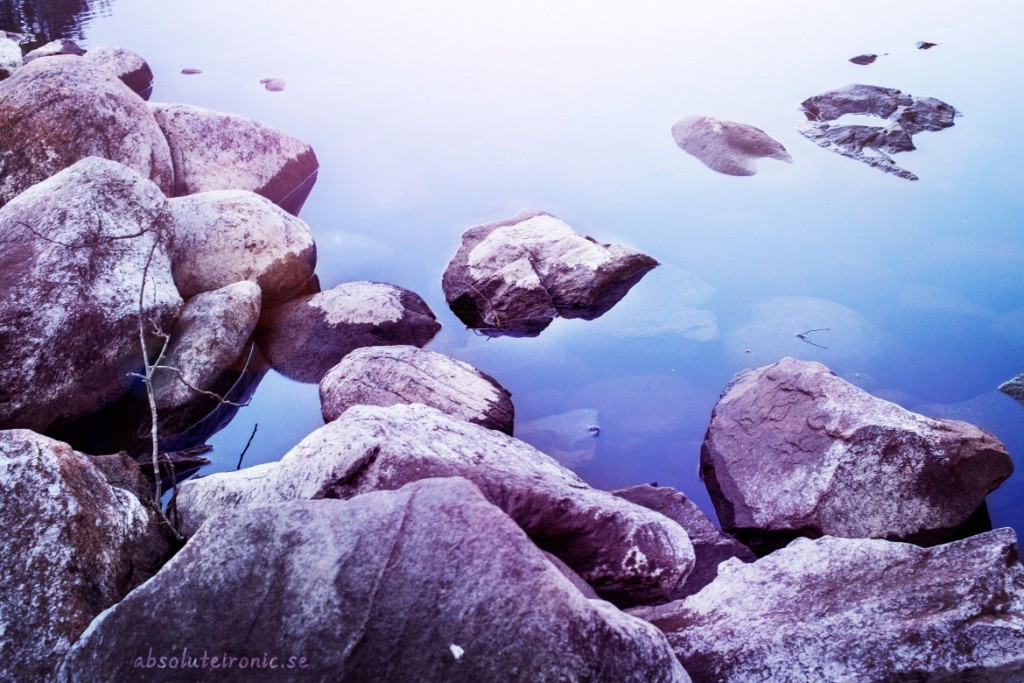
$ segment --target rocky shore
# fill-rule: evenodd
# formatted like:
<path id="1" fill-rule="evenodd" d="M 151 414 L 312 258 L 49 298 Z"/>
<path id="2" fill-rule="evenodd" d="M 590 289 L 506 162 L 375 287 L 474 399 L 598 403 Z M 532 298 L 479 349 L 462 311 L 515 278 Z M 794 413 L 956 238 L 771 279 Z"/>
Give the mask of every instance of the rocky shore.
<path id="1" fill-rule="evenodd" d="M 423 297 L 390 283 L 355 281 L 322 290 L 316 274 L 316 229 L 297 216 L 317 177 L 317 155 L 303 140 L 243 117 L 184 104 L 148 103 L 154 77 L 142 58 L 126 50 L 54 44 L 26 56 L 10 34 L 0 39 L 0 466 L 0 680 L 637 681 L 1018 681 L 1024 679 L 1024 576 L 1013 531 L 985 529 L 985 499 L 1014 469 L 999 439 L 972 424 L 920 416 L 853 387 L 821 364 L 785 358 L 735 376 L 715 406 L 701 450 L 701 472 L 721 528 L 681 492 L 648 484 L 610 492 L 593 488 L 552 457 L 516 438 L 515 405 L 499 378 L 426 348 L 441 326 Z M 613 308 L 658 262 L 637 250 L 588 238 L 550 214 L 530 209 L 506 221 L 468 228 L 442 279 L 446 301 L 466 327 L 488 336 L 537 336 L 557 317 L 593 319 Z M 245 403 L 268 370 L 319 386 L 323 424 L 273 463 L 187 480 L 199 461 L 179 453 L 202 446 Z M 679 128 L 679 144 L 718 171 L 748 174 L 755 158 L 789 159 L 783 147 L 752 126 L 695 118 Z M 894 92 L 902 111 L 954 116 L 951 109 Z M 822 101 L 807 101 L 813 120 L 832 121 Z M 908 134 L 943 127 L 901 117 Z M 1019 377 L 1003 389 L 1019 397 Z M 158 494 L 174 487 L 173 506 Z"/>

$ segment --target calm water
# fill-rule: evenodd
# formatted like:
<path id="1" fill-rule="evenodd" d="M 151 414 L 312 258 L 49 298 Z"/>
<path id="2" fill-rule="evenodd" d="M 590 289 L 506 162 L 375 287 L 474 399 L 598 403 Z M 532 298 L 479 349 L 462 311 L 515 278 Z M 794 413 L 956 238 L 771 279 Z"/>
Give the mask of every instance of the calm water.
<path id="1" fill-rule="evenodd" d="M 390 0 L 368 3 L 307 0 L 290 6 L 238 0 L 114 0 L 88 19 L 85 45 L 118 44 L 143 53 L 157 74 L 153 100 L 188 102 L 252 116 L 311 141 L 322 163 L 319 180 L 302 214 L 317 236 L 323 286 L 354 279 L 386 280 L 415 290 L 429 302 L 445 328 L 429 347 L 466 360 L 496 377 L 513 392 L 521 434 L 546 449 L 570 454 L 580 475 L 601 488 L 651 481 L 676 486 L 711 509 L 697 474 L 699 446 L 717 395 L 735 371 L 790 355 L 820 361 L 871 392 L 930 415 L 966 418 L 996 433 L 1016 456 L 1024 453 L 1024 409 L 994 389 L 1024 369 L 1024 236 L 1020 182 L 1024 169 L 1019 103 L 1024 44 L 1015 35 L 1024 7 L 1013 2 L 863 2 L 844 7 L 816 2 L 506 1 L 479 2 Z M 446 307 L 439 278 L 465 227 L 510 216 L 526 206 L 549 211 L 588 235 L 637 247 L 663 262 L 615 309 L 599 321 L 558 321 L 537 339 L 484 339 L 467 332 Z M 895 158 L 922 178 L 914 184 L 820 149 L 796 133 L 802 99 L 855 81 L 949 101 L 963 113 L 952 129 L 915 136 L 918 150 Z M 232 469 L 255 423 L 260 426 L 246 459 L 248 465 L 276 459 L 321 422 L 316 388 L 271 375 L 231 426 L 215 438 L 215 470 Z M 668 129 L 678 117 L 705 114 L 759 126 L 787 147 L 794 164 L 765 160 L 754 178 L 719 176 L 676 148 Z M 994 523 L 1024 529 L 1024 474 L 1018 472 L 989 500 Z M 258 82 L 267 76 L 286 79 L 285 92 L 267 93 Z M 873 66 L 856 66 L 846 60 L 863 52 L 882 55 Z M 802 343 L 794 334 L 813 328 L 830 328 L 811 337 L 827 350 Z M 940 43 L 928 52 L 914 49 L 919 39 Z"/>

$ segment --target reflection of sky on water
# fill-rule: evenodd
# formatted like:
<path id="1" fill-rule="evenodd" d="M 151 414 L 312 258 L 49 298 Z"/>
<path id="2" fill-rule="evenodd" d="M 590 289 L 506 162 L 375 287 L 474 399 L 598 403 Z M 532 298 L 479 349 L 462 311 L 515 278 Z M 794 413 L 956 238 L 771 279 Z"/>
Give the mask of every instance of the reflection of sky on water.
<path id="1" fill-rule="evenodd" d="M 1007 106 L 1007 92 L 1017 90 L 1024 46 L 1012 33 L 1023 11 L 1011 3 L 866 2 L 843 6 L 813 2 L 464 2 L 295 3 L 286 14 L 272 3 L 118 0 L 110 17 L 93 20 L 89 44 L 119 43 L 145 54 L 156 72 L 155 100 L 183 101 L 251 115 L 310 140 L 322 162 L 320 179 L 302 214 L 318 236 L 323 284 L 368 277 L 410 287 L 425 297 L 445 327 L 431 347 L 473 363 L 509 387 L 523 422 L 580 410 L 598 410 L 602 427 L 594 455 L 578 471 L 594 484 L 611 487 L 652 480 L 678 486 L 704 504 L 707 498 L 696 476 L 699 446 L 713 402 L 730 377 L 753 357 L 767 363 L 777 351 L 822 360 L 870 391 L 937 414 L 963 412 L 998 435 L 1018 456 L 1024 452 L 1024 411 L 993 389 L 1024 369 L 1024 231 L 1020 229 L 1022 152 L 1016 103 Z M 592 322 L 558 320 L 537 339 L 483 339 L 466 332 L 445 306 L 439 277 L 466 227 L 512 215 L 527 206 L 549 211 L 588 235 L 641 249 L 665 264 L 638 285 L 608 317 Z M 796 133 L 802 99 L 855 81 L 946 100 L 964 113 L 952 129 L 916 136 L 917 151 L 894 158 L 922 178 L 909 183 L 820 149 Z M 216 443 L 222 468 L 232 467 L 255 421 L 261 428 L 246 459 L 253 463 L 277 458 L 320 421 L 315 390 L 273 377 Z M 783 143 L 794 164 L 761 164 L 758 176 L 740 179 L 715 174 L 677 148 L 668 130 L 673 121 L 696 113 L 750 123 Z M 1019 475 L 992 498 L 995 522 L 1024 528 L 1024 486 Z M 796 324 L 829 329 L 825 351 L 795 339 Z M 266 93 L 258 81 L 271 75 L 288 81 L 283 93 Z M 852 65 L 848 58 L 867 52 L 882 55 L 871 67 Z M 759 328 L 751 354 L 735 351 Z M 915 50 L 919 39 L 941 43 L 930 51 Z M 199 76 L 179 75 L 185 66 L 203 69 Z"/>

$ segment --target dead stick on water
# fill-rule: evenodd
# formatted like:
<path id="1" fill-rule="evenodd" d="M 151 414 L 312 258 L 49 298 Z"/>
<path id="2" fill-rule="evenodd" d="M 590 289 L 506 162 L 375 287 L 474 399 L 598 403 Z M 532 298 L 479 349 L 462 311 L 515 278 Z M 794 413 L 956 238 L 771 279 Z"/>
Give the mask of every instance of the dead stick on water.
<path id="1" fill-rule="evenodd" d="M 831 328 L 815 328 L 802 333 L 797 334 L 796 337 L 805 342 L 813 346 L 827 350 L 828 347 L 818 344 L 807 339 L 806 335 L 819 331 L 829 331 Z"/>
<path id="2" fill-rule="evenodd" d="M 241 452 L 236 470 L 240 470 L 243 460 L 244 456 L 248 449 L 255 435 L 258 428 L 258 423 L 255 423 L 251 434 L 242 452 Z"/>

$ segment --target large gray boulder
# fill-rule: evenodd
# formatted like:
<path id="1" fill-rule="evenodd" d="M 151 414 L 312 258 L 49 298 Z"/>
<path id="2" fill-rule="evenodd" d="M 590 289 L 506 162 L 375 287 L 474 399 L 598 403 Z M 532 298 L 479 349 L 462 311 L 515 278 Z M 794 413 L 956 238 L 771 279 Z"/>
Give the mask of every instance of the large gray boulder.
<path id="1" fill-rule="evenodd" d="M 759 128 L 746 124 L 723 120 L 708 116 L 692 116 L 678 120 L 672 127 L 672 135 L 678 146 L 716 172 L 736 176 L 749 176 L 757 173 L 757 159 L 770 158 L 792 163 L 792 159 L 783 146 Z"/>
<path id="2" fill-rule="evenodd" d="M 701 451 L 701 475 L 707 485 L 723 528 L 751 542 L 786 541 L 796 535 L 885 538 L 929 543 L 946 540 L 953 529 L 968 519 L 990 493 L 1013 471 L 1012 462 L 1003 445 L 993 435 L 967 423 L 927 418 L 875 397 L 837 377 L 819 363 L 784 359 L 770 366 L 740 372 L 724 392 L 715 408 Z"/>
<path id="3" fill-rule="evenodd" d="M 146 344 L 153 357 L 164 341 L 154 330 L 171 331 L 183 302 L 173 284 L 167 247 L 171 238 L 166 219 L 167 201 L 157 186 L 119 163 L 90 157 L 27 190 L 0 210 L 0 330 L 0 428 L 26 427 L 40 432 L 98 410 L 123 395 L 130 380 L 127 375 L 141 366 L 140 311 L 145 322 Z"/>
<path id="4" fill-rule="evenodd" d="M 853 84 L 806 99 L 801 105 L 808 121 L 797 128 L 801 134 L 826 149 L 908 180 L 917 180 L 918 176 L 896 164 L 890 155 L 916 149 L 911 137 L 923 131 L 936 131 L 953 126 L 958 112 L 954 107 L 937 99 L 913 97 L 896 89 L 860 84 Z M 839 123 L 845 116 L 877 117 L 878 125 L 851 124 Z"/>
<path id="5" fill-rule="evenodd" d="M 124 48 L 108 46 L 98 46 L 89 49 L 84 56 L 85 60 L 107 70 L 115 75 L 128 87 L 145 100 L 148 100 L 153 88 L 154 77 L 151 69 L 147 62 L 138 54 L 133 51 Z"/>
<path id="6" fill-rule="evenodd" d="M 96 616 L 156 572 L 171 551 L 170 536 L 160 524 L 158 513 L 124 488 L 109 485 L 90 457 L 74 452 L 68 445 L 25 430 L 0 431 L 0 544 L 4 549 L 0 556 L 0 679 L 7 681 L 48 681 L 64 655 Z"/>
<path id="7" fill-rule="evenodd" d="M 421 347 L 431 340 L 440 328 L 432 311 L 418 295 L 400 287 L 383 283 L 358 281 L 345 283 L 325 291 L 297 298 L 268 310 L 261 321 L 259 344 L 273 367 L 286 376 L 301 382 L 319 383 L 327 372 L 353 350 L 369 346 L 410 345 Z"/>
<path id="8" fill-rule="evenodd" d="M 267 198 L 290 213 L 297 215 L 315 181 L 319 163 L 310 145 L 295 137 L 248 118 L 183 104 L 152 103 L 150 107 L 169 144 L 174 168 L 174 197 L 210 191 L 232 189 L 252 191 Z"/>
<path id="9" fill-rule="evenodd" d="M 455 418 L 474 423 L 512 435 L 514 422 L 514 409 L 510 394 L 491 377 L 467 364 L 439 353 L 406 345 L 366 347 L 352 351 L 326 374 L 320 384 L 320 397 L 324 422 L 330 422 L 355 405 L 389 406 L 404 403 L 419 403 L 433 407 Z"/>
<path id="10" fill-rule="evenodd" d="M 20 69 L 0 84 L 0 206 L 26 189 L 89 156 L 98 156 L 122 163 L 152 181 L 166 194 L 170 193 L 173 176 L 170 151 L 160 128 L 142 100 L 110 72 L 76 56 L 67 55 L 35 60 Z"/>
<path id="11" fill-rule="evenodd" d="M 999 390 L 1015 399 L 1019 403 L 1024 404 L 1024 372 L 1014 378 L 1003 383 L 999 388 Z"/>
<path id="12" fill-rule="evenodd" d="M 814 541 L 802 539 L 750 565 L 735 561 L 721 565 L 719 577 L 698 594 L 665 606 L 633 611 L 664 630 L 680 660 L 695 680 L 728 683 L 805 683 L 809 681 L 846 681 L 853 683 L 884 681 L 913 681 L 979 683 L 1012 683 L 1024 679 L 1024 567 L 1020 565 L 1014 532 L 1002 529 L 927 550 L 913 545 L 878 540 L 823 538 Z"/>
<path id="13" fill-rule="evenodd" d="M 474 482 L 489 500 L 511 516 L 538 545 L 558 556 L 605 597 L 623 604 L 664 602 L 686 578 L 693 565 L 693 548 L 684 530 L 668 518 L 586 485 L 579 477 L 531 447 L 501 433 L 449 417 L 430 407 L 418 405 L 356 406 L 307 437 L 278 462 L 236 472 L 217 474 L 184 483 L 179 491 L 178 505 L 183 533 L 192 534 L 207 519 L 221 511 L 312 498 L 348 498 L 376 490 L 398 488 L 409 482 L 429 477 L 462 476 Z"/>
<path id="14" fill-rule="evenodd" d="M 268 305 L 283 301 L 302 289 L 313 276 L 316 260 L 316 248 L 311 230 L 304 221 L 286 212 L 262 196 L 242 189 L 205 192 L 172 200 L 170 206 L 173 217 L 175 234 L 173 261 L 174 278 L 179 291 L 186 299 L 200 293 L 210 291 L 244 280 L 250 280 L 258 284 Z"/>
<path id="15" fill-rule="evenodd" d="M 687 533 L 694 547 L 695 564 L 692 572 L 671 597 L 673 600 L 685 597 L 699 591 L 714 580 L 718 573 L 720 563 L 734 558 L 742 562 L 755 561 L 754 553 L 740 542 L 719 530 L 697 505 L 683 494 L 669 487 L 642 484 L 611 492 L 615 495 L 664 515 L 681 526 Z"/>
<path id="16" fill-rule="evenodd" d="M 80 56 L 84 55 L 86 51 L 73 40 L 65 38 L 59 38 L 51 41 L 26 53 L 23 60 L 26 64 L 39 59 L 65 55 L 76 56 Z"/>
<path id="17" fill-rule="evenodd" d="M 509 220 L 473 227 L 463 233 L 461 246 L 443 273 L 442 286 L 449 306 L 466 326 L 488 336 L 538 336 L 556 317 L 594 319 L 611 309 L 644 275 L 658 264 L 654 259 L 640 252 L 615 244 L 601 244 L 589 237 L 575 232 L 569 225 L 546 213 L 526 210 Z"/>
<path id="18" fill-rule="evenodd" d="M 0 31 L 0 80 L 8 78 L 23 65 L 23 57 L 19 41 L 11 37 L 3 31 Z"/>
<path id="19" fill-rule="evenodd" d="M 349 500 L 302 501 L 226 514 L 208 522 L 158 575 L 97 620 L 69 654 L 57 679 L 61 681 L 127 680 L 159 665 L 159 657 L 167 657 L 160 680 L 193 681 L 202 666 L 216 669 L 220 680 L 322 681 L 546 681 L 689 682 L 659 630 L 602 602 L 588 600 L 555 569 L 514 523 L 463 479 L 430 479 L 394 491 L 371 493 Z"/>

